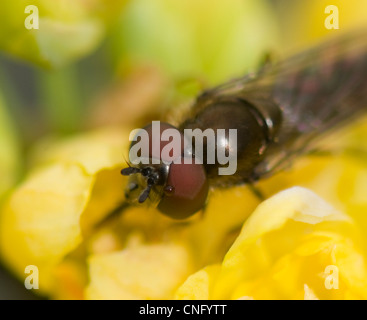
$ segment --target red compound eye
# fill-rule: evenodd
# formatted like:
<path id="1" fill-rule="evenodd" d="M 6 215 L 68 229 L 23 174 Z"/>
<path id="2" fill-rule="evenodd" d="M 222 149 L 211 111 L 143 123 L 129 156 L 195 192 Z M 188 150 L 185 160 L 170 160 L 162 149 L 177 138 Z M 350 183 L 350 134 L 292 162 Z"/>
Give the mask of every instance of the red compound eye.
<path id="1" fill-rule="evenodd" d="M 203 165 L 199 164 L 183 164 L 185 163 L 178 164 L 172 163 L 170 167 L 169 173 L 166 185 L 171 191 L 169 194 L 165 193 L 157 208 L 164 214 L 174 219 L 184 219 L 194 214 L 198 211 L 203 208 L 207 197 L 209 187 Z"/>
<path id="2" fill-rule="evenodd" d="M 154 191 L 156 186 L 163 187 L 162 197 L 158 205 L 158 209 L 164 214 L 174 219 L 184 219 L 194 214 L 204 207 L 208 192 L 209 185 L 206 177 L 206 173 L 202 164 L 185 164 L 183 156 L 185 145 L 184 137 L 178 129 L 166 123 L 161 123 L 159 128 L 152 126 L 156 124 L 154 122 L 144 128 L 149 139 L 131 143 L 131 148 L 135 146 L 138 142 L 140 148 L 148 147 L 149 153 L 148 154 L 149 160 L 156 159 L 162 162 L 140 165 L 137 167 L 130 167 L 122 170 L 122 175 L 135 175 L 139 174 L 145 179 L 143 185 L 139 185 L 140 181 L 133 178 L 126 193 L 134 192 L 140 187 L 141 189 L 138 195 L 138 202 L 142 203 L 149 198 L 150 193 Z M 162 141 L 172 134 L 175 134 L 176 138 L 168 141 Z M 164 136 L 164 131 L 168 129 L 171 131 Z"/>

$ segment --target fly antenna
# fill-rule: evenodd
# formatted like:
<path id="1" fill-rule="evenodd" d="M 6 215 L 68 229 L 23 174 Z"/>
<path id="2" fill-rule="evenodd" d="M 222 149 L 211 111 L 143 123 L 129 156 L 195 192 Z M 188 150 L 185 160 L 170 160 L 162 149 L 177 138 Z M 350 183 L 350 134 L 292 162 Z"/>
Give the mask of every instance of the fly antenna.
<path id="1" fill-rule="evenodd" d="M 125 176 L 129 176 L 136 173 L 140 173 L 141 171 L 141 169 L 134 167 L 129 166 L 128 168 L 125 168 L 121 170 L 121 174 Z"/>
<path id="2" fill-rule="evenodd" d="M 126 158 L 124 154 L 122 154 L 122 158 L 123 157 L 126 164 L 127 165 L 130 167 L 131 167 L 131 164 L 130 163 Z"/>

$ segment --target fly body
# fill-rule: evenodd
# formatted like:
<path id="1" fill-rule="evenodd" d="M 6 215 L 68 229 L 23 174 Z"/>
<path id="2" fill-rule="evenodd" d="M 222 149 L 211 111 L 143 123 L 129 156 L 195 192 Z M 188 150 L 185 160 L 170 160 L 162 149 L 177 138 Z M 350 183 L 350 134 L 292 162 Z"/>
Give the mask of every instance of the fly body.
<path id="1" fill-rule="evenodd" d="M 206 200 L 209 186 L 226 187 L 243 183 L 250 183 L 267 176 L 271 175 L 285 167 L 293 158 L 309 151 L 315 141 L 331 130 L 349 122 L 367 110 L 367 32 L 358 32 L 331 40 L 276 64 L 264 66 L 258 73 L 248 75 L 242 78 L 230 81 L 213 89 L 203 92 L 197 99 L 188 116 L 176 130 L 182 135 L 185 129 L 215 130 L 224 129 L 226 133 L 230 129 L 237 129 L 236 140 L 228 135 L 214 147 L 223 146 L 227 155 L 235 154 L 237 161 L 237 171 L 231 175 L 219 175 L 217 169 L 224 166 L 221 162 L 208 163 L 207 159 L 208 139 L 204 140 L 202 164 L 163 164 L 164 159 L 150 152 L 148 158 L 158 158 L 166 170 L 161 170 L 159 165 L 137 165 L 122 170 L 122 174 L 131 175 L 127 196 L 142 202 L 152 193 L 156 196 L 158 208 L 164 213 L 174 218 L 186 218 L 202 208 Z M 197 150 L 193 149 L 187 154 L 184 145 L 179 145 L 179 158 L 195 157 Z M 144 128 L 151 133 L 151 124 Z M 168 124 L 163 124 L 163 128 L 173 128 Z M 151 146 L 153 137 L 147 143 Z M 160 150 L 168 143 L 162 143 Z"/>

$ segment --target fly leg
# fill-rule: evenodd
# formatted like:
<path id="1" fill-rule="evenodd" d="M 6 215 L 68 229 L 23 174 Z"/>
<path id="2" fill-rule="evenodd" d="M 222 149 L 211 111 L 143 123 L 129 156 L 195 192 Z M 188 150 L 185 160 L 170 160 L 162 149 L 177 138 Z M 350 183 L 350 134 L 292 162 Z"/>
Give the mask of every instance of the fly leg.
<path id="1" fill-rule="evenodd" d="M 95 230 L 99 229 L 103 227 L 111 222 L 120 216 L 126 209 L 130 207 L 130 204 L 124 201 L 116 207 L 110 212 L 101 220 L 94 225 L 93 228 Z"/>
<path id="2" fill-rule="evenodd" d="M 254 183 L 248 183 L 249 190 L 256 196 L 254 197 L 257 197 L 260 202 L 264 201 L 266 199 L 262 191 L 257 186 L 256 187 Z"/>
<path id="3" fill-rule="evenodd" d="M 123 201 L 118 205 L 111 211 L 101 220 L 96 223 L 93 227 L 94 231 L 108 224 L 122 214 L 130 205 L 127 201 Z M 129 186 L 129 190 L 131 191 L 135 190 L 138 186 L 136 184 L 132 184 Z M 125 196 L 126 200 L 128 197 L 127 193 L 126 192 Z M 132 168 L 131 166 L 127 169 Z"/>

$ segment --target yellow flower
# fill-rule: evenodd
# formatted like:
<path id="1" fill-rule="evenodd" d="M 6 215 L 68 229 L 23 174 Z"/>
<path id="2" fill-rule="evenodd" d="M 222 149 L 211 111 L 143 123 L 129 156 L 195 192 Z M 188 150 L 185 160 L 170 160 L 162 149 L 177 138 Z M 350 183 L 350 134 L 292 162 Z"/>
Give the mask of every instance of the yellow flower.
<path id="1" fill-rule="evenodd" d="M 125 208 L 120 214 L 102 224 L 99 222 L 123 202 L 123 190 L 127 180 L 119 174 L 129 138 L 126 131 L 111 128 L 83 134 L 61 142 L 49 141 L 40 144 L 33 155 L 34 170 L 8 199 L 0 217 L 0 252 L 9 269 L 21 279 L 25 278 L 24 270 L 29 264 L 39 267 L 39 291 L 53 298 L 94 299 L 337 299 L 367 298 L 367 279 L 364 246 L 367 238 L 360 236 L 367 200 L 361 196 L 367 182 L 358 178 L 367 168 L 348 154 L 339 157 L 323 156 L 309 156 L 298 161 L 292 169 L 260 183 L 258 187 L 269 199 L 261 203 L 247 186 L 234 187 L 227 190 L 212 190 L 205 211 L 182 223 L 170 220 L 152 208 L 134 207 Z M 299 187 L 288 188 L 292 185 L 304 185 L 325 192 L 336 206 L 342 201 L 345 214 L 331 206 L 310 190 Z M 273 196 L 269 196 L 285 188 L 288 189 Z"/>
<path id="2" fill-rule="evenodd" d="M 177 299 L 241 299 L 245 298 L 262 299 L 367 299 L 367 273 L 365 256 L 360 246 L 361 240 L 356 226 L 350 217 L 336 210 L 312 192 L 303 188 L 295 187 L 279 193 L 262 203 L 258 207 L 245 224 L 240 234 L 220 265 L 209 266 L 189 277 L 176 293 Z"/>
<path id="3" fill-rule="evenodd" d="M 153 208 L 126 206 L 124 192 L 127 180 L 119 173 L 127 156 L 129 129 L 111 128 L 80 134 L 61 141 L 49 140 L 38 144 L 31 158 L 30 170 L 22 182 L 6 199 L 0 215 L 0 252 L 2 261 L 23 282 L 27 266 L 36 265 L 39 271 L 39 292 L 55 299 L 338 299 L 367 299 L 366 248 L 367 238 L 362 234 L 367 227 L 365 191 L 367 187 L 366 147 L 361 145 L 361 137 L 365 137 L 364 121 L 361 127 L 347 131 L 337 147 L 345 151 L 338 155 L 311 155 L 300 158 L 290 169 L 256 185 L 267 200 L 261 201 L 248 185 L 237 186 L 224 190 L 211 190 L 204 210 L 186 221 L 173 221 Z M 143 61 L 149 56 L 157 66 L 176 76 L 207 74 L 210 82 L 225 80 L 242 68 L 254 67 L 259 51 L 263 52 L 267 41 L 262 42 L 263 37 L 253 37 L 253 30 L 265 33 L 271 22 L 262 29 L 259 24 L 270 16 L 264 1 L 236 1 L 229 11 L 226 1 L 218 1 L 218 6 L 208 6 L 209 0 L 177 2 L 139 0 L 132 4 L 122 25 L 136 28 L 134 37 L 126 41 L 128 49 L 117 54 L 123 63 L 132 59 Z M 93 8 L 101 1 L 74 1 L 79 9 L 68 15 L 62 12 L 58 15 L 58 4 L 47 5 L 44 0 L 37 3 L 51 16 L 42 22 L 49 26 L 39 34 L 31 33 L 24 37 L 11 28 L 20 40 L 5 44 L 6 51 L 22 56 L 28 43 L 34 49 L 27 58 L 47 65 L 58 66 L 82 55 L 94 48 L 103 33 L 106 16 L 100 17 Z M 264 20 L 245 19 L 245 8 L 261 12 Z M 214 27 L 218 16 L 224 19 L 210 39 L 206 39 L 207 31 Z M 231 47 L 229 56 L 221 51 L 221 47 Z M 55 34 L 61 34 L 61 41 L 54 45 Z M 68 39 L 70 30 L 77 31 L 72 39 Z M 109 5 L 105 13 L 112 12 L 114 5 Z M 171 36 L 161 35 L 161 31 L 172 32 Z M 142 12 L 147 13 L 146 19 L 140 19 Z M 21 5 L 18 1 L 6 8 Z M 249 41 L 240 42 L 244 35 Z M 177 33 L 181 38 L 177 47 Z M 157 21 L 163 23 L 152 28 Z"/>
<path id="4" fill-rule="evenodd" d="M 41 291 L 50 292 L 55 285 L 54 268 L 62 262 L 66 255 L 76 248 L 82 242 L 82 233 L 81 220 L 86 231 L 95 218 L 105 213 L 123 198 L 123 192 L 119 187 L 123 180 L 119 172 L 122 154 L 120 149 L 128 140 L 128 136 L 119 130 L 111 130 L 93 133 L 59 144 L 52 150 L 46 146 L 48 151 L 38 159 L 34 156 L 39 165 L 12 194 L 6 203 L 1 216 L 0 237 L 1 254 L 10 264 L 12 271 L 22 276 L 27 265 L 36 265 L 39 269 Z M 108 178 L 108 185 L 111 189 L 111 193 L 99 190 L 97 181 L 103 181 Z M 87 216 L 84 220 L 81 216 L 83 212 L 87 212 Z M 100 206 L 102 197 L 107 205 Z M 55 155 L 59 161 L 52 160 Z M 93 193 L 93 201 L 90 199 Z"/>
<path id="5" fill-rule="evenodd" d="M 240 186 L 227 191 L 214 191 L 204 216 L 199 214 L 190 222 L 177 223 L 153 209 L 138 207 L 127 208 L 121 215 L 99 226 L 100 221 L 123 202 L 126 179 L 119 172 L 122 166 L 123 153 L 127 150 L 128 133 L 117 129 L 105 129 L 88 133 L 61 142 L 49 141 L 40 144 L 33 155 L 34 169 L 25 180 L 9 197 L 0 216 L 0 250 L 2 258 L 12 272 L 24 280 L 27 265 L 36 265 L 39 270 L 40 292 L 55 298 L 157 298 L 164 299 L 173 298 L 174 292 L 191 273 L 208 263 L 219 261 L 230 245 L 243 222 L 259 202 L 246 186 Z M 227 209 L 228 201 L 234 205 Z M 228 216 L 222 215 L 226 209 Z"/>
<path id="6" fill-rule="evenodd" d="M 91 280 L 86 292 L 86 298 L 93 299 L 167 299 L 172 297 L 175 289 L 184 281 L 187 276 L 190 264 L 188 252 L 185 247 L 171 244 L 161 244 L 157 245 L 140 245 L 117 252 L 92 255 L 89 260 L 89 275 Z"/>

